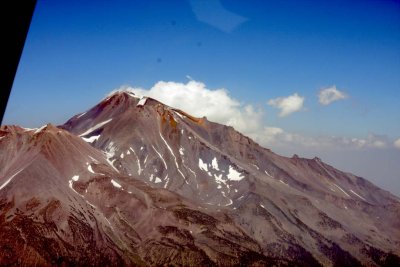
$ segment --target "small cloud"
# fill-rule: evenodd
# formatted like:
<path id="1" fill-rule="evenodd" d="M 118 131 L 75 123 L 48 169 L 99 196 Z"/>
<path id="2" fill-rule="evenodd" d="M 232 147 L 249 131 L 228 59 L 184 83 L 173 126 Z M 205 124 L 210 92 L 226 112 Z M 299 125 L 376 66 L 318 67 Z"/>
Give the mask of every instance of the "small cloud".
<path id="1" fill-rule="evenodd" d="M 398 149 L 400 149 L 400 138 L 399 138 L 394 142 L 394 146 Z"/>
<path id="2" fill-rule="evenodd" d="M 304 102 L 305 98 L 296 93 L 287 97 L 281 97 L 269 100 L 267 103 L 269 105 L 277 108 L 281 110 L 279 114 L 280 118 L 281 117 L 287 116 L 294 112 L 300 111 L 302 109 Z"/>
<path id="3" fill-rule="evenodd" d="M 331 87 L 323 89 L 320 91 L 318 96 L 319 98 L 319 103 L 323 105 L 328 105 L 336 101 L 345 99 L 348 97 L 345 93 L 340 91 L 336 89 L 336 86 L 331 86 Z"/>

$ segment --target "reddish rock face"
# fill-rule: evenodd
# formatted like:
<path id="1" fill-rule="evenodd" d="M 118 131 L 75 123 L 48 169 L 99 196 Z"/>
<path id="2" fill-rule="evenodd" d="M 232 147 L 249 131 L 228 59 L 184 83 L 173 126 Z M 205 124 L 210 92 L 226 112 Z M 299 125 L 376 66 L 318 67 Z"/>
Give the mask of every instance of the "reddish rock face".
<path id="1" fill-rule="evenodd" d="M 125 265 L 162 266 L 239 266 L 292 265 L 305 266 L 333 265 L 342 266 L 381 266 L 400 263 L 400 203 L 399 199 L 362 178 L 337 170 L 318 159 L 289 158 L 279 156 L 229 127 L 191 116 L 183 111 L 177 110 L 150 98 L 142 99 L 129 92 L 117 92 L 84 113 L 75 116 L 62 126 L 57 127 L 50 124 L 34 130 L 13 126 L 0 126 L 0 265 L 56 265 L 121 266 Z"/>

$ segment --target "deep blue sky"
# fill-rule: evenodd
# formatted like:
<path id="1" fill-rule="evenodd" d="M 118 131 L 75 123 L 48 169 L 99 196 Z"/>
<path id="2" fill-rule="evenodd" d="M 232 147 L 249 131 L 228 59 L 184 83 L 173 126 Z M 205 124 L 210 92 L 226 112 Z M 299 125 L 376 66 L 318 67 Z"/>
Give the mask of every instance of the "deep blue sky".
<path id="1" fill-rule="evenodd" d="M 283 128 L 287 131 L 309 136 L 330 135 L 353 137 L 363 137 L 370 133 L 387 136 L 391 141 L 400 137 L 400 5 L 398 1 L 221 1 L 215 0 L 203 1 L 62 1 L 38 0 L 3 124 L 19 124 L 26 127 L 37 127 L 49 122 L 60 124 L 75 114 L 83 111 L 95 104 L 108 92 L 125 84 L 149 88 L 158 81 L 187 82 L 186 75 L 205 83 L 208 88 L 226 88 L 231 96 L 245 104 L 251 104 L 265 110 L 265 119 L 269 125 Z M 277 116 L 278 111 L 265 103 L 270 99 L 290 95 L 296 93 L 305 97 L 305 110 L 284 118 Z M 320 89 L 334 85 L 348 94 L 350 98 L 325 107 L 318 104 L 317 94 Z M 206 19 L 201 18 L 203 12 Z"/>

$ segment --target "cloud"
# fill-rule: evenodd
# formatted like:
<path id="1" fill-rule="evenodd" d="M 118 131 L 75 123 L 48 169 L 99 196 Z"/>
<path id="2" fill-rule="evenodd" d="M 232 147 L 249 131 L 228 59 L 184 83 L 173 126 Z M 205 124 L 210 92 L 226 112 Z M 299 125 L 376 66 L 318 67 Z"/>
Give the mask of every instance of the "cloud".
<path id="1" fill-rule="evenodd" d="M 271 106 L 275 107 L 281 110 L 279 114 L 280 117 L 288 116 L 290 114 L 301 110 L 303 106 L 305 98 L 300 96 L 296 93 L 287 97 L 281 97 L 269 100 L 267 103 Z"/>
<path id="2" fill-rule="evenodd" d="M 323 105 L 328 105 L 336 101 L 345 99 L 348 97 L 345 93 L 340 91 L 336 89 L 336 86 L 333 86 L 320 90 L 318 97 L 319 97 L 319 103 Z"/>
<path id="3" fill-rule="evenodd" d="M 323 135 L 325 136 L 305 136 L 300 134 L 288 132 L 281 128 L 266 124 L 264 120 L 264 111 L 256 108 L 252 105 L 241 103 L 230 95 L 226 89 L 222 88 L 213 89 L 207 88 L 205 84 L 201 82 L 190 79 L 187 83 L 158 81 L 155 85 L 148 89 L 128 86 L 123 86 L 112 92 L 126 90 L 141 96 L 148 96 L 156 99 L 170 106 L 181 109 L 188 113 L 198 117 L 206 116 L 211 121 L 234 127 L 238 131 L 248 136 L 263 146 L 275 149 L 285 147 L 292 151 L 294 147 L 306 149 L 310 148 L 327 149 L 350 149 L 357 150 L 370 148 L 379 149 L 385 148 L 390 143 L 387 137 L 374 134 L 370 134 L 365 137 L 342 137 Z M 300 110 L 303 104 L 304 98 L 295 94 L 285 98 L 274 99 L 273 101 L 285 107 L 284 114 L 289 114 L 295 110 Z M 291 106 L 290 113 L 287 106 Z M 400 149 L 400 141 L 398 140 L 398 144 Z M 297 105 L 292 103 L 298 101 Z"/>
<path id="4" fill-rule="evenodd" d="M 400 149 L 400 138 L 398 139 L 394 142 L 394 146 L 399 149 Z"/>
<path id="5" fill-rule="evenodd" d="M 230 96 L 227 90 L 223 88 L 213 89 L 208 89 L 204 83 L 190 79 L 187 83 L 158 81 L 154 86 L 147 90 L 142 88 L 128 87 L 123 87 L 124 90 L 129 90 L 138 95 L 152 97 L 170 106 L 181 109 L 192 115 L 199 117 L 206 116 L 209 120 L 234 127 L 237 130 L 243 133 L 252 134 L 259 131 L 262 120 L 263 114 L 262 110 L 256 108 L 251 105 L 243 105 L 237 100 Z"/>
<path id="6" fill-rule="evenodd" d="M 337 136 L 330 136 L 328 135 L 311 137 L 289 132 L 277 127 L 271 127 L 265 126 L 262 133 L 258 136 L 255 136 L 255 140 L 267 146 L 282 147 L 292 147 L 294 146 L 306 148 L 339 149 L 364 149 L 368 148 L 381 149 L 386 148 L 389 141 L 387 137 L 385 136 L 373 134 L 369 134 L 365 137 L 360 138 Z"/>

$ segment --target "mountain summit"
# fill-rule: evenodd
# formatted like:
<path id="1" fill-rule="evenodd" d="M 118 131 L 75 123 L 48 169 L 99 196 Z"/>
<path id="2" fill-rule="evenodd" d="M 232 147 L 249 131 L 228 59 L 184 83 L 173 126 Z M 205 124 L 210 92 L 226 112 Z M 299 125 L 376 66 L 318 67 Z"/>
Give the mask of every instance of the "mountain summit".
<path id="1" fill-rule="evenodd" d="M 0 263 L 7 265 L 31 265 L 35 262 L 45 265 L 63 264 L 105 265 L 254 266 L 276 265 L 283 266 L 386 266 L 400 263 L 400 200 L 364 179 L 338 170 L 316 158 L 307 160 L 296 155 L 291 158 L 282 157 L 263 147 L 230 127 L 209 121 L 205 117 L 198 118 L 148 97 L 140 97 L 129 91 L 116 91 L 85 112 L 77 115 L 58 127 L 50 125 L 34 130 L 13 126 L 1 126 L 0 131 L 0 221 L 0 251 Z M 53 249 L 45 250 L 46 244 L 53 244 Z"/>

